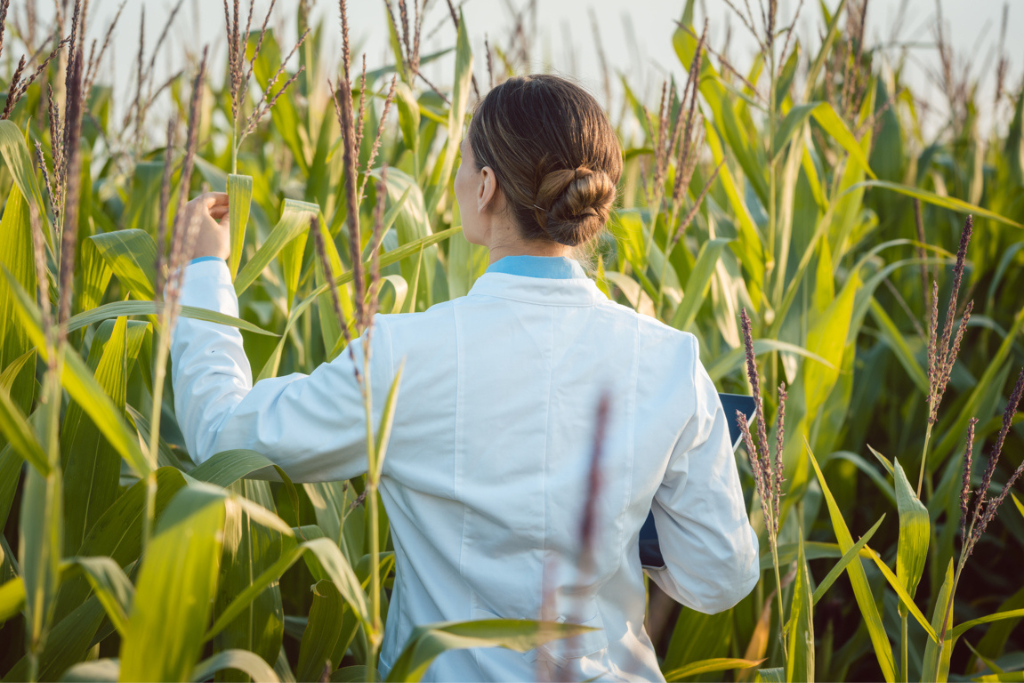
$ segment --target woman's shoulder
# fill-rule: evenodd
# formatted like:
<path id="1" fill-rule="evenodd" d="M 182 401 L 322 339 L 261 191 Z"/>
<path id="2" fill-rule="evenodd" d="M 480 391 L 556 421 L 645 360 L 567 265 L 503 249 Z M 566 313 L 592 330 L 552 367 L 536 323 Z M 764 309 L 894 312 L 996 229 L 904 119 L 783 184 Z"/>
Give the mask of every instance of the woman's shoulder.
<path id="1" fill-rule="evenodd" d="M 652 345 L 672 344 L 696 350 L 696 337 L 691 333 L 677 329 L 651 316 L 609 299 L 599 304 L 612 315 L 623 321 L 635 326 L 641 347 Z"/>

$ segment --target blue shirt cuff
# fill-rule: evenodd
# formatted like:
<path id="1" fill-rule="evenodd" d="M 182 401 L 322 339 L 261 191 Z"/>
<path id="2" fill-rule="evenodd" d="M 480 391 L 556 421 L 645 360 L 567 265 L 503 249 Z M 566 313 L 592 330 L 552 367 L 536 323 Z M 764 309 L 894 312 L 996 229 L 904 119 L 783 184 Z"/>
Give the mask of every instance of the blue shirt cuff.
<path id="1" fill-rule="evenodd" d="M 190 261 L 190 265 L 206 261 L 211 261 L 215 260 L 224 262 L 224 260 L 219 257 L 213 256 L 204 256 L 195 258 Z"/>

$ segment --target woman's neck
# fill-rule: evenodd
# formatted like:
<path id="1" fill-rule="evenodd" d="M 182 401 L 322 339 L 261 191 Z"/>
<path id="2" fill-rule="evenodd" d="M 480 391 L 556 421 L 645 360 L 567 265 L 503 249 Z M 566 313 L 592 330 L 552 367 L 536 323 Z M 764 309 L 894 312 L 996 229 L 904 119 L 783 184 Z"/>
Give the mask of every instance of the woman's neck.
<path id="1" fill-rule="evenodd" d="M 492 230 L 489 247 L 490 257 L 490 264 L 506 256 L 523 255 L 572 257 L 572 247 L 549 240 L 523 240 L 515 226 L 503 226 L 498 229 Z"/>

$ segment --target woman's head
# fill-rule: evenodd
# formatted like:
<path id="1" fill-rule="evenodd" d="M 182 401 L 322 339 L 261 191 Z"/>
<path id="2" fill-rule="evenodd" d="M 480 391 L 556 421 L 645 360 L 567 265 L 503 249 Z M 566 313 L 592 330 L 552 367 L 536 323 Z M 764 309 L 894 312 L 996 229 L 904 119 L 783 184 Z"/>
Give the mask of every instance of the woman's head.
<path id="1" fill-rule="evenodd" d="M 577 247 L 587 243 L 601 232 L 611 208 L 622 167 L 621 151 L 615 133 L 595 99 L 579 86 L 556 76 L 536 75 L 512 78 L 491 90 L 476 110 L 462 146 L 463 162 L 454 182 L 466 236 L 471 242 L 493 246 L 495 225 L 512 223 L 518 237 L 529 243 Z"/>

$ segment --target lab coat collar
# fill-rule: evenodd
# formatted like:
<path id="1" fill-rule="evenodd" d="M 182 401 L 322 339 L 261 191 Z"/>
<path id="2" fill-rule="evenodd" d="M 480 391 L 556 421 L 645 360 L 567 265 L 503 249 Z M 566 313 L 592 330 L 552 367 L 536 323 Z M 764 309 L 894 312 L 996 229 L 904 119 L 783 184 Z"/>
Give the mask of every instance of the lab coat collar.
<path id="1" fill-rule="evenodd" d="M 468 293 L 468 296 L 489 296 L 539 304 L 562 306 L 586 306 L 608 301 L 608 297 L 598 288 L 594 281 L 587 277 L 552 278 L 538 277 L 490 271 L 484 273 L 476 280 Z"/>

